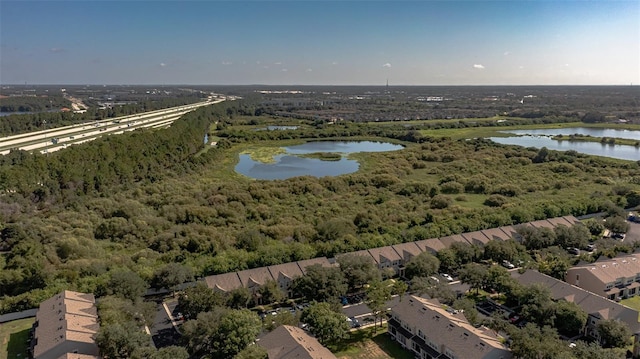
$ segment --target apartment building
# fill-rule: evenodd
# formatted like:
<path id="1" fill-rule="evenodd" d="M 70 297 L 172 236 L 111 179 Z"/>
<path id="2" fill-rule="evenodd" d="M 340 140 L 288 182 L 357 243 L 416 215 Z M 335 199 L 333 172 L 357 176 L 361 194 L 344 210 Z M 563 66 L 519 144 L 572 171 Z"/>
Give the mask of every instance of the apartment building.
<path id="1" fill-rule="evenodd" d="M 64 291 L 41 303 L 36 316 L 34 338 L 32 342 L 32 354 L 35 359 L 50 359 L 82 357 L 83 359 L 98 358 L 99 350 L 95 342 L 95 336 L 99 327 L 94 295 L 70 291 Z"/>
<path id="2" fill-rule="evenodd" d="M 454 359 L 511 359 L 512 355 L 508 348 L 503 344 L 503 338 L 499 337 L 495 332 L 485 327 L 476 328 L 468 322 L 462 313 L 448 309 L 437 301 L 413 296 L 407 296 L 391 309 L 391 316 L 388 322 L 388 330 L 391 337 L 406 349 L 412 351 L 416 358 L 427 359 L 439 358 Z"/>
<path id="3" fill-rule="evenodd" d="M 626 255 L 614 258 L 607 258 L 591 263 L 581 264 L 568 269 L 565 277 L 565 281 L 571 284 L 612 300 L 635 296 L 640 293 L 640 253 Z"/>

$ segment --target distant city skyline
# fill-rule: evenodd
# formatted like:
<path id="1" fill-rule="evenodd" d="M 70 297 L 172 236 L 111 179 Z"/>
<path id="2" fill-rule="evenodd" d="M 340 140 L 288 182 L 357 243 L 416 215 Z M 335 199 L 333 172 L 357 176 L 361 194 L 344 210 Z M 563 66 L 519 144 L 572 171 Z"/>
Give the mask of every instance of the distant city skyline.
<path id="1" fill-rule="evenodd" d="M 144 84 L 243 85 L 254 84 L 277 85 L 384 85 L 388 80 L 391 85 L 640 85 L 640 1 L 481 1 L 249 1 L 22 1 L 0 0 L 0 84 Z"/>

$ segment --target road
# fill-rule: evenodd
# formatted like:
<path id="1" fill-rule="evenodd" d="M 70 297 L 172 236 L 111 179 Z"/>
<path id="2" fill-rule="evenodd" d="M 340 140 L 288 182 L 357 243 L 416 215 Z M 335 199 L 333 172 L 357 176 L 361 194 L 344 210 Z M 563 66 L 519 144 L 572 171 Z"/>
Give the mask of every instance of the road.
<path id="1" fill-rule="evenodd" d="M 183 115 L 200 107 L 220 103 L 228 98 L 215 99 L 211 98 L 206 101 L 160 110 L 86 123 L 27 133 L 0 138 L 0 154 L 5 155 L 12 149 L 19 149 L 27 151 L 37 150 L 43 153 L 53 152 L 74 144 L 84 143 L 105 135 L 119 134 L 141 128 L 149 128 L 166 127 Z"/>

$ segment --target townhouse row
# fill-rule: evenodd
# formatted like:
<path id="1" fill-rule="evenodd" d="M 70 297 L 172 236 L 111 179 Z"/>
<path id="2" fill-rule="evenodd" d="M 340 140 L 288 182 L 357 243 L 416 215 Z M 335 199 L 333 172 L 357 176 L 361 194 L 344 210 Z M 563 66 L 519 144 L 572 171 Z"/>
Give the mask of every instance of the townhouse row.
<path id="1" fill-rule="evenodd" d="M 390 267 L 396 275 L 402 275 L 405 264 L 415 256 L 423 252 L 428 252 L 435 254 L 457 242 L 483 246 L 493 240 L 505 241 L 510 239 L 521 240 L 514 226 L 504 226 L 496 228 L 478 231 L 387 246 L 347 253 L 369 257 L 382 270 Z M 294 279 L 305 274 L 308 266 L 316 264 L 328 267 L 335 265 L 335 260 L 324 257 L 312 259 L 216 275 L 208 276 L 203 279 L 209 288 L 222 293 L 226 293 L 242 287 L 249 289 L 255 297 L 260 287 L 270 280 L 276 281 L 280 289 L 291 298 L 291 285 Z M 559 225 L 572 226 L 580 222 L 573 215 L 530 222 L 523 224 L 537 228 L 548 228 L 552 229 Z"/>

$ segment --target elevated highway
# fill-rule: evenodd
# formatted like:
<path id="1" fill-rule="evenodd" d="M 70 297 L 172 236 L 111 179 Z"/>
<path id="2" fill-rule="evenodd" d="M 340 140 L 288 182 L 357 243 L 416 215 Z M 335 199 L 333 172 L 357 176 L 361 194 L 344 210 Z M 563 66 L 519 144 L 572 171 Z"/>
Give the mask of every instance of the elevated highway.
<path id="1" fill-rule="evenodd" d="M 206 101 L 160 110 L 114 118 L 100 120 L 67 126 L 10 136 L 0 138 L 0 155 L 7 155 L 13 148 L 28 151 L 39 151 L 43 153 L 53 152 L 75 144 L 87 142 L 106 135 L 112 135 L 143 128 L 151 128 L 166 127 L 186 113 L 201 107 L 219 103 L 228 98 L 215 99 L 210 98 Z"/>

